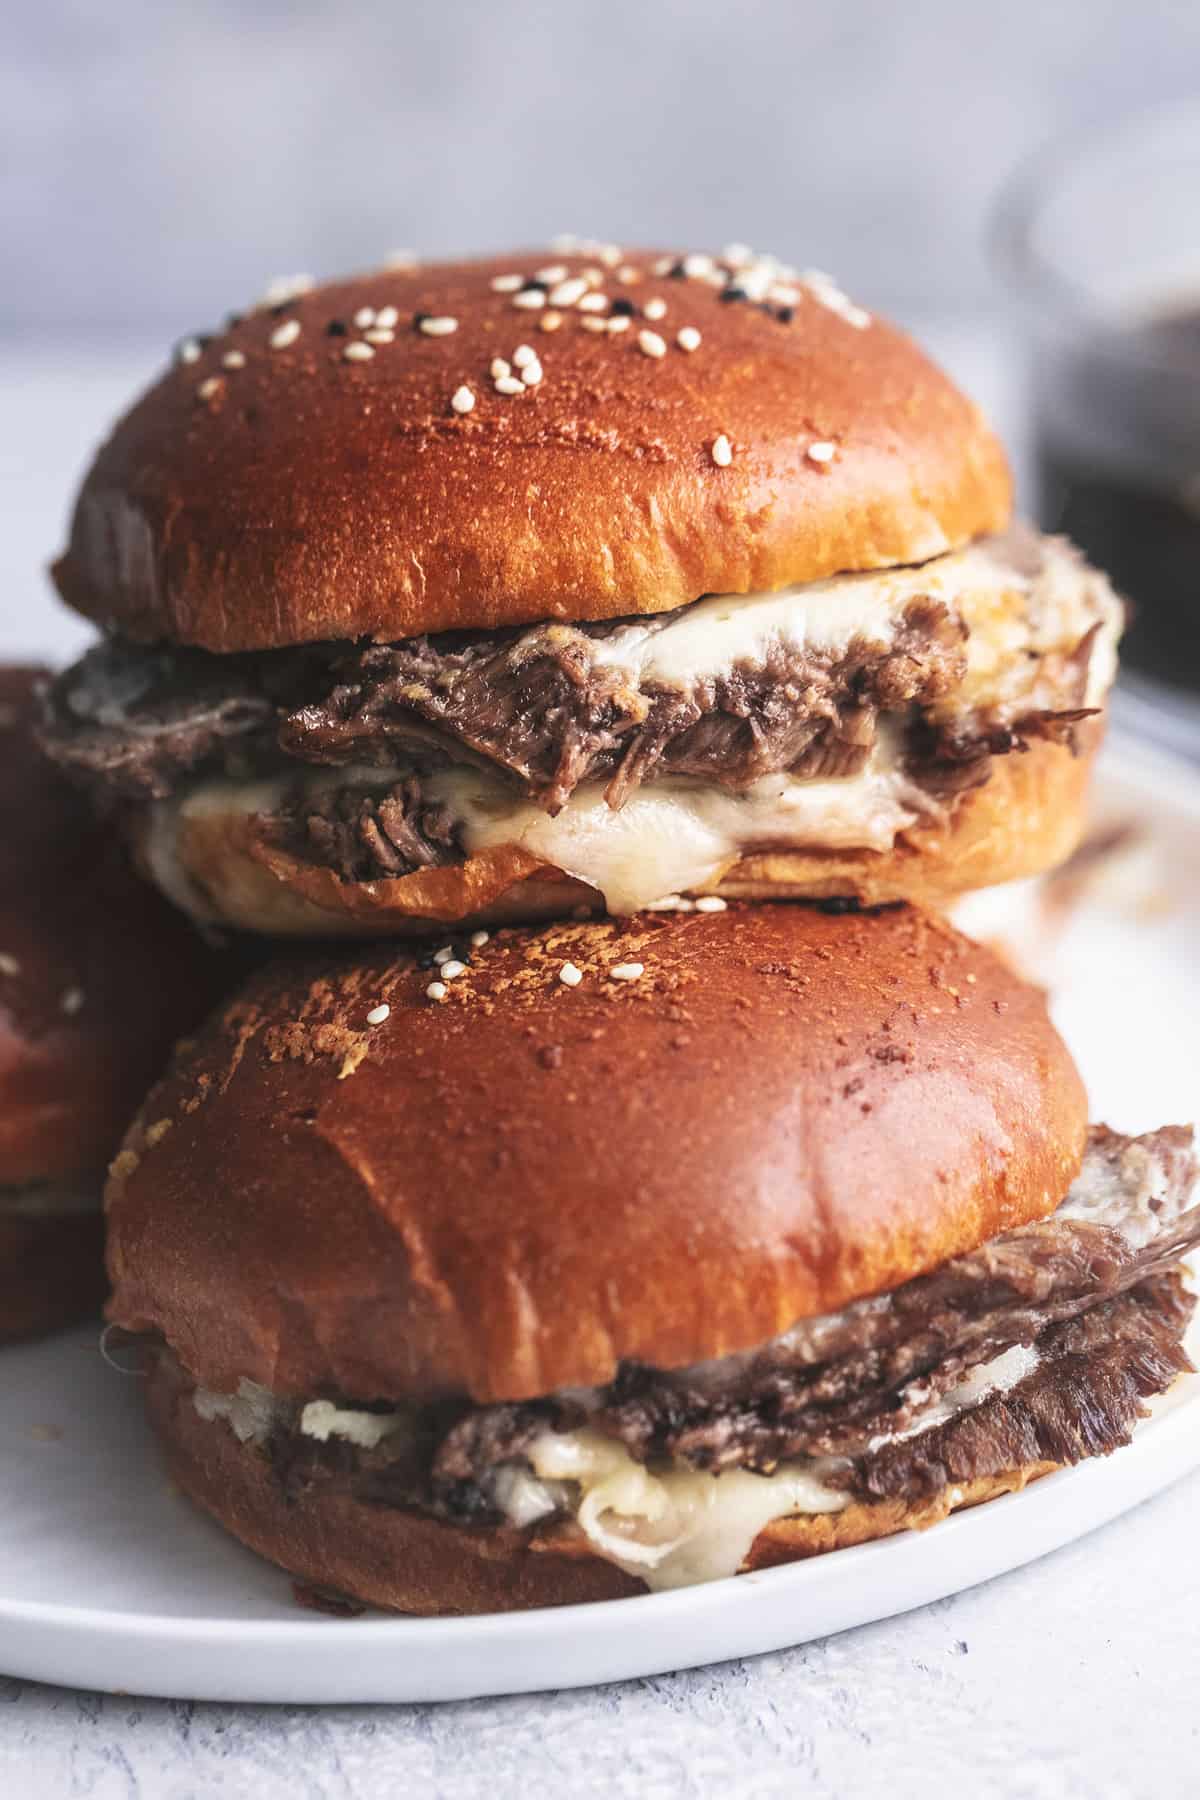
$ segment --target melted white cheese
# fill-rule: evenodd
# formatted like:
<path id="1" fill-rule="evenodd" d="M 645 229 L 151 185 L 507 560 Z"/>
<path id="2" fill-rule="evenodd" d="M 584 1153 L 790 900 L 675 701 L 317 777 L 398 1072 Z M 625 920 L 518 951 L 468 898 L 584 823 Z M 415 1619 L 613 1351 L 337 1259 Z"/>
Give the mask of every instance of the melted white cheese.
<path id="1" fill-rule="evenodd" d="M 1188 1209 L 1194 1196 L 1189 1189 L 1173 1193 L 1165 1161 L 1144 1144 L 1133 1139 L 1115 1160 L 1097 1151 L 1089 1152 L 1056 1217 L 1077 1220 L 1119 1231 L 1134 1248 L 1143 1248 L 1168 1227 L 1172 1219 Z"/>
<path id="2" fill-rule="evenodd" d="M 372 1449 L 404 1428 L 405 1416 L 397 1412 L 369 1412 L 365 1410 L 342 1408 L 327 1400 L 307 1402 L 300 1415 L 300 1433 L 322 1443 L 332 1438 L 337 1438 L 366 1449 Z"/>
<path id="3" fill-rule="evenodd" d="M 224 1420 L 241 1442 L 262 1443 L 268 1438 L 279 1414 L 279 1403 L 270 1390 L 247 1379 L 241 1379 L 235 1393 L 221 1393 L 198 1386 L 193 1392 L 193 1404 L 200 1417 L 207 1421 Z"/>
<path id="4" fill-rule="evenodd" d="M 879 1434 L 870 1439 L 867 1448 L 872 1452 L 891 1442 L 907 1441 L 948 1422 L 960 1414 L 997 1395 L 1005 1394 L 1037 1369 L 1041 1357 L 1033 1346 L 1017 1345 L 970 1371 L 962 1381 L 915 1415 L 908 1426 L 898 1432 Z"/>

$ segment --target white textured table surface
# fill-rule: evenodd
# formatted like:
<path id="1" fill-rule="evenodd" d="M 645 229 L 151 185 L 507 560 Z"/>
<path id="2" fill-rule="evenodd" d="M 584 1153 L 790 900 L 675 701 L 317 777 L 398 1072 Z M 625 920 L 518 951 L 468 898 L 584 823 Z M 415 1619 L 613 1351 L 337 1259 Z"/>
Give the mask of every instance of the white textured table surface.
<path id="1" fill-rule="evenodd" d="M 218 1794 L 266 1800 L 353 1800 L 422 1792 L 459 1800 L 536 1790 L 573 1795 L 700 1796 L 962 1796 L 964 1800 L 1194 1796 L 1200 1789 L 1200 1558 L 1196 1551 L 1200 1478 L 1192 1478 L 1126 1518 L 1046 1561 L 917 1613 L 802 1649 L 687 1674 L 574 1693 L 420 1708 L 271 1709 L 169 1704 L 44 1688 L 0 1678 L 0 1797 L 88 1796 L 88 1800 L 182 1800 Z M 74 651 L 87 633 L 51 611 L 37 571 L 58 543 L 66 494 L 87 448 L 154 354 L 19 351 L 0 350 L 0 384 L 6 399 L 0 431 L 0 579 L 0 654 Z M 967 333 L 946 333 L 941 344 L 949 360 L 1011 427 L 1013 407 L 996 355 Z"/>

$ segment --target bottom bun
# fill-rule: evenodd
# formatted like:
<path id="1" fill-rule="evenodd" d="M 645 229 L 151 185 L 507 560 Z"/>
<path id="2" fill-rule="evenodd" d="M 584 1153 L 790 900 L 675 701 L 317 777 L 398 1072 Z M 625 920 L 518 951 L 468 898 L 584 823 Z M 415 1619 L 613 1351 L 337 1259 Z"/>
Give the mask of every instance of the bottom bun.
<path id="1" fill-rule="evenodd" d="M 59 1216 L 20 1217 L 0 1215 L 0 1345 L 46 1333 L 99 1313 L 107 1291 L 103 1259 L 103 1217 L 98 1204 L 95 1213 L 65 1213 Z"/>
<path id="2" fill-rule="evenodd" d="M 312 1487 L 298 1500 L 289 1500 L 267 1457 L 252 1443 L 241 1443 L 222 1420 L 204 1421 L 166 1358 L 156 1358 L 147 1375 L 147 1409 L 165 1449 L 170 1475 L 181 1490 L 240 1541 L 310 1587 L 383 1609 L 414 1615 L 481 1614 L 630 1597 L 647 1591 L 645 1584 L 594 1553 L 574 1525 L 543 1530 L 455 1525 L 416 1510 L 369 1504 L 335 1488 Z M 839 1513 L 794 1515 L 771 1522 L 755 1539 L 739 1573 L 770 1567 L 938 1523 L 950 1513 L 1020 1489 L 1058 1465 L 1041 1461 L 944 1490 L 918 1504 L 895 1500 L 851 1504 Z"/>
<path id="3" fill-rule="evenodd" d="M 522 845 L 506 844 L 475 854 L 461 864 L 422 870 L 397 878 L 348 883 L 333 872 L 264 842 L 234 789 L 228 803 L 189 813 L 171 809 L 144 812 L 130 820 L 137 856 L 147 872 L 180 906 L 205 921 L 278 936 L 416 936 L 446 925 L 471 928 L 604 913 L 604 899 L 595 887 L 542 862 Z M 993 758 L 988 782 L 959 796 L 944 819 L 908 828 L 888 850 L 793 848 L 744 854 L 729 863 L 718 878 L 689 888 L 689 892 L 748 899 L 850 899 L 869 906 L 905 899 L 935 909 L 967 891 L 1038 874 L 1067 860 L 1082 838 L 1091 765 L 1102 737 L 1103 720 L 1090 718 L 1077 728 L 1077 754 L 1055 742 L 1036 740 L 1023 752 Z M 661 896 L 647 892 L 644 905 Z"/>

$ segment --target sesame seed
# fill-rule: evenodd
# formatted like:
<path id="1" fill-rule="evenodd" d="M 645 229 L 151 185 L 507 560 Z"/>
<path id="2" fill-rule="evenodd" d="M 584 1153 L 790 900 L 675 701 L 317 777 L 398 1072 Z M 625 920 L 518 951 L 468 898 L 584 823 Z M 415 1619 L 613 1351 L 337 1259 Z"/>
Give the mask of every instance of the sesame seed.
<path id="1" fill-rule="evenodd" d="M 312 290 L 316 284 L 313 275 L 303 273 L 276 277 L 270 281 L 259 303 L 262 307 L 285 304 L 298 297 Z"/>
<path id="2" fill-rule="evenodd" d="M 513 296 L 513 305 L 519 308 L 533 310 L 538 310 L 544 307 L 546 299 L 545 293 L 542 289 L 525 287 Z"/>
<path id="3" fill-rule="evenodd" d="M 560 312 L 553 310 L 547 310 L 542 313 L 538 322 L 540 330 L 544 332 L 553 332 L 561 327 L 563 320 L 563 316 Z"/>
<path id="4" fill-rule="evenodd" d="M 452 957 L 442 964 L 440 970 L 443 980 L 448 981 L 456 979 L 466 972 L 467 964 L 460 960 Z"/>
<path id="5" fill-rule="evenodd" d="M 301 326 L 299 320 L 293 318 L 284 321 L 270 333 L 268 342 L 272 349 L 284 349 L 293 344 L 301 334 Z"/>
<path id="6" fill-rule="evenodd" d="M 680 329 L 676 337 L 677 344 L 680 349 L 689 353 L 694 352 L 700 345 L 702 340 L 700 331 L 696 327 L 687 326 Z"/>
<path id="7" fill-rule="evenodd" d="M 809 460 L 818 464 L 827 464 L 833 461 L 836 455 L 836 445 L 827 441 L 819 441 L 811 444 L 807 447 L 806 454 Z"/>
<path id="8" fill-rule="evenodd" d="M 498 275 L 492 278 L 490 284 L 492 291 L 502 293 L 515 292 L 523 287 L 525 278 L 519 274 L 512 273 Z"/>
<path id="9" fill-rule="evenodd" d="M 366 1023 L 373 1026 L 385 1022 L 390 1015 L 390 1006 L 386 1003 L 379 1003 L 366 1014 Z"/>
<path id="10" fill-rule="evenodd" d="M 580 322 L 583 328 L 594 333 L 603 333 L 607 331 L 612 321 L 589 314 L 582 317 Z"/>
<path id="11" fill-rule="evenodd" d="M 66 989 L 60 999 L 60 1009 L 66 1016 L 75 1016 L 82 1008 L 85 1002 L 85 995 L 83 989 L 77 986 Z"/>
<path id="12" fill-rule="evenodd" d="M 202 347 L 195 338 L 182 340 L 177 349 L 177 355 L 180 362 L 186 364 L 192 364 L 199 360 L 202 354 Z"/>
<path id="13" fill-rule="evenodd" d="M 490 939 L 490 933 L 485 930 L 479 930 L 471 934 L 469 942 L 472 948 L 482 948 Z"/>
<path id="14" fill-rule="evenodd" d="M 720 434 L 712 443 L 710 452 L 712 461 L 718 467 L 728 467 L 732 460 L 732 449 L 728 437 L 724 434 Z"/>
<path id="15" fill-rule="evenodd" d="M 629 962 L 616 965 L 608 971 L 610 979 L 626 982 L 631 982 L 640 979 L 644 972 L 644 965 L 639 962 Z"/>
<path id="16" fill-rule="evenodd" d="M 390 251 L 384 258 L 383 267 L 394 270 L 411 270 L 419 267 L 419 258 L 409 250 L 399 249 Z"/>
<path id="17" fill-rule="evenodd" d="M 232 370 L 239 369 L 245 366 L 246 358 L 243 352 L 235 349 L 224 353 L 221 360 L 224 367 Z"/>
<path id="18" fill-rule="evenodd" d="M 457 318 L 450 316 L 426 316 L 421 319 L 419 329 L 423 334 L 431 336 L 442 336 L 451 334 L 457 330 L 458 324 Z"/>
<path id="19" fill-rule="evenodd" d="M 712 895 L 714 896 L 701 896 L 694 901 L 694 910 L 701 913 L 717 913 L 727 911 L 727 902 L 723 897 Z"/>
<path id="20" fill-rule="evenodd" d="M 454 953 L 452 945 L 446 945 L 433 953 L 433 963 L 439 967 L 453 957 Z"/>
<path id="21" fill-rule="evenodd" d="M 390 344 L 395 341 L 395 334 L 392 330 L 375 327 L 364 331 L 365 342 L 378 345 Z"/>
<path id="22" fill-rule="evenodd" d="M 587 313 L 593 313 L 605 311 L 609 304 L 607 296 L 598 292 L 589 292 L 578 302 L 578 310 Z"/>
<path id="23" fill-rule="evenodd" d="M 518 378 L 510 376 L 496 378 L 494 385 L 496 391 L 506 396 L 513 396 L 523 393 L 525 389 L 523 381 Z"/>
<path id="24" fill-rule="evenodd" d="M 600 322 L 610 334 L 619 334 L 629 329 L 630 325 L 629 316 L 618 314 L 601 321 Z"/>
<path id="25" fill-rule="evenodd" d="M 652 320 L 658 320 L 664 317 L 668 309 L 666 301 L 658 297 L 653 297 L 644 303 L 642 310 L 645 317 Z"/>
<path id="26" fill-rule="evenodd" d="M 344 360 L 353 361 L 364 361 L 372 359 L 376 353 L 369 343 L 353 341 L 345 345 L 342 354 Z"/>
<path id="27" fill-rule="evenodd" d="M 11 977 L 17 976 L 20 971 L 20 965 L 18 959 L 9 953 L 0 953 L 0 974 Z"/>
<path id="28" fill-rule="evenodd" d="M 519 344 L 512 354 L 512 363 L 517 369 L 521 369 L 530 363 L 538 362 L 538 354 L 532 347 L 526 344 Z"/>
<path id="29" fill-rule="evenodd" d="M 510 363 L 505 359 L 498 357 L 493 359 L 490 365 L 490 373 L 493 379 L 497 379 L 510 376 L 512 372 Z"/>
<path id="30" fill-rule="evenodd" d="M 617 269 L 617 279 L 624 284 L 631 284 L 637 282 L 640 278 L 640 273 L 634 265 L 625 264 Z"/>
<path id="31" fill-rule="evenodd" d="M 399 321 L 399 310 L 393 305 L 388 305 L 378 310 L 375 317 L 375 323 L 378 327 L 389 330 L 395 329 Z"/>
<path id="32" fill-rule="evenodd" d="M 597 259 L 607 267 L 616 267 L 622 260 L 622 252 L 618 246 L 610 244 L 598 246 L 596 251 Z"/>
<path id="33" fill-rule="evenodd" d="M 338 337 L 346 336 L 347 332 L 346 324 L 342 320 L 334 318 L 329 321 L 325 327 L 326 335 Z"/>
<path id="34" fill-rule="evenodd" d="M 714 266 L 712 257 L 706 254 L 694 253 L 684 257 L 682 266 L 684 275 L 691 277 L 701 277 L 712 273 Z"/>
<path id="35" fill-rule="evenodd" d="M 440 1002 L 445 999 L 447 992 L 445 984 L 440 980 L 434 980 L 429 983 L 425 990 L 426 995 L 431 1001 Z"/>
<path id="36" fill-rule="evenodd" d="M 563 963 L 559 971 L 559 981 L 565 985 L 572 987 L 578 986 L 583 978 L 582 971 L 573 963 L 568 961 Z"/>
<path id="37" fill-rule="evenodd" d="M 451 406 L 456 413 L 463 414 L 469 413 L 475 407 L 475 396 L 470 387 L 464 384 L 457 389 L 451 399 Z"/>
<path id="38" fill-rule="evenodd" d="M 543 378 L 543 368 L 538 360 L 524 365 L 521 370 L 521 378 L 524 385 L 530 388 L 539 384 Z"/>
<path id="39" fill-rule="evenodd" d="M 674 266 L 674 259 L 668 256 L 658 258 L 652 265 L 652 273 L 658 276 L 668 275 Z"/>
<path id="40" fill-rule="evenodd" d="M 556 264 L 536 270 L 536 279 L 550 285 L 564 281 L 568 274 L 567 266 L 560 264 Z"/>
<path id="41" fill-rule="evenodd" d="M 200 383 L 196 390 L 197 396 L 202 400 L 207 400 L 215 396 L 221 390 L 222 382 L 218 376 L 208 378 Z"/>
<path id="42" fill-rule="evenodd" d="M 731 266 L 736 268 L 753 261 L 753 253 L 749 247 L 740 243 L 733 243 L 726 246 L 722 253 L 722 260 Z"/>
<path id="43" fill-rule="evenodd" d="M 353 324 L 360 329 L 365 329 L 372 326 L 376 323 L 376 313 L 374 308 L 363 306 L 357 310 L 353 316 Z"/>
<path id="44" fill-rule="evenodd" d="M 665 341 L 658 333 L 647 330 L 640 330 L 637 339 L 639 348 L 646 356 L 657 359 L 665 356 L 667 347 Z"/>
<path id="45" fill-rule="evenodd" d="M 632 316 L 635 311 L 635 303 L 626 296 L 618 296 L 612 300 L 611 309 L 613 314 Z"/>
<path id="46" fill-rule="evenodd" d="M 689 911 L 694 910 L 694 902 L 677 894 L 669 894 L 647 904 L 644 910 L 658 912 Z"/>
<path id="47" fill-rule="evenodd" d="M 560 280 L 552 287 L 548 297 L 550 304 L 555 306 L 570 307 L 587 294 L 588 284 L 584 277 L 573 277 L 566 280 Z"/>

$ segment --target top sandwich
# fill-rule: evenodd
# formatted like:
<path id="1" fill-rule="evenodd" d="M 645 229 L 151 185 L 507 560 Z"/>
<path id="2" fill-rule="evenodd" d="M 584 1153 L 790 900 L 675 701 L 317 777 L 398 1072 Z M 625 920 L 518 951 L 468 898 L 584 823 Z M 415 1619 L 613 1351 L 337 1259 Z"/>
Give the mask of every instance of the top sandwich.
<path id="1" fill-rule="evenodd" d="M 1097 718 L 1113 676 L 1121 610 L 1107 583 L 1062 542 L 1012 528 L 1005 456 L 980 413 L 905 336 L 851 302 L 828 277 L 733 250 L 720 259 L 570 243 L 482 262 L 391 268 L 319 288 L 294 283 L 211 338 L 186 341 L 175 366 L 121 421 L 87 476 L 56 577 L 65 599 L 103 627 L 106 639 L 57 684 L 46 742 L 59 761 L 114 801 L 157 881 L 196 915 L 272 932 L 395 931 L 449 921 L 533 917 L 579 906 L 624 913 L 674 892 L 933 899 L 1050 865 L 1074 846 Z"/>

